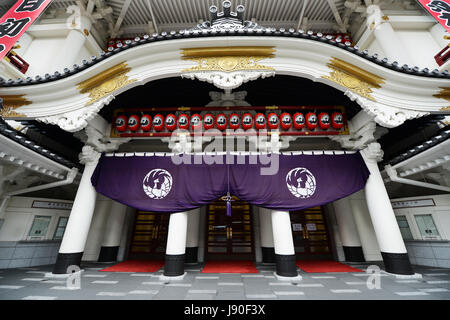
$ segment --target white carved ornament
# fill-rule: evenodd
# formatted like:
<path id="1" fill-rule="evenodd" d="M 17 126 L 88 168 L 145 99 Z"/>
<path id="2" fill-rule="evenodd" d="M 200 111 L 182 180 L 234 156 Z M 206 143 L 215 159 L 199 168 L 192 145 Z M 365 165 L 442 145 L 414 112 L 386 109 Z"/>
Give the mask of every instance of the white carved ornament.
<path id="1" fill-rule="evenodd" d="M 350 100 L 357 102 L 368 114 L 374 117 L 375 122 L 385 127 L 389 128 L 393 128 L 398 126 L 402 124 L 407 120 L 414 119 L 431 114 L 428 112 L 422 112 L 405 109 L 400 109 L 375 102 L 367 99 L 355 93 L 350 90 L 346 90 L 344 94 L 350 98 Z"/>
<path id="2" fill-rule="evenodd" d="M 272 70 L 240 70 L 238 71 L 227 72 L 217 71 L 201 71 L 185 73 L 181 74 L 181 78 L 188 78 L 192 80 L 198 80 L 207 82 L 212 84 L 221 89 L 228 90 L 234 89 L 249 81 L 252 81 L 261 78 L 263 79 L 267 77 L 274 76 L 276 71 Z"/>
<path id="3" fill-rule="evenodd" d="M 45 117 L 39 117 L 35 119 L 44 123 L 57 125 L 64 130 L 70 132 L 75 132 L 80 130 L 84 128 L 88 125 L 88 121 L 92 120 L 95 116 L 103 107 L 103 106 L 108 104 L 116 97 L 113 95 L 108 95 L 100 100 L 86 107 L 81 108 L 74 111 L 69 112 L 61 114 L 56 114 L 51 116 Z"/>

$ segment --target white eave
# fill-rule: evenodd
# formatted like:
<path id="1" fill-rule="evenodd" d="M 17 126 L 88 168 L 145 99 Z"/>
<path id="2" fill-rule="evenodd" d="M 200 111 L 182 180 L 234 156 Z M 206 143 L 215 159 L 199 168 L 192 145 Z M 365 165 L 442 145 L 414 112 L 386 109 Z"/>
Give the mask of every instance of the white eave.
<path id="1" fill-rule="evenodd" d="M 415 174 L 431 169 L 438 167 L 450 162 L 450 139 L 447 139 L 432 147 L 392 166 L 397 172 L 399 177 L 403 178 Z M 431 143 L 431 140 L 429 140 L 420 145 L 417 146 L 413 149 L 417 149 L 426 148 L 426 143 Z M 382 173 L 384 177 L 388 176 L 385 169 Z"/>
<path id="2" fill-rule="evenodd" d="M 0 135 L 0 159 L 9 163 L 20 166 L 26 169 L 31 170 L 50 177 L 60 179 L 64 179 L 71 169 L 32 150 L 16 142 L 1 134 Z"/>

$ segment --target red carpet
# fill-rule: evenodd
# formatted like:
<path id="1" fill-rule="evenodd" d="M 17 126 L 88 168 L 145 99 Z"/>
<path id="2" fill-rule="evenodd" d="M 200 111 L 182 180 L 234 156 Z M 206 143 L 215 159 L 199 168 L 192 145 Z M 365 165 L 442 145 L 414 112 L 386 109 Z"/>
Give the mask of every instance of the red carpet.
<path id="1" fill-rule="evenodd" d="M 122 262 L 112 266 L 99 271 L 112 272 L 156 272 L 164 266 L 164 261 L 156 260 L 157 261 L 139 260 L 131 260 Z"/>
<path id="2" fill-rule="evenodd" d="M 259 273 L 254 264 L 253 261 L 207 261 L 201 272 L 202 273 Z"/>
<path id="3" fill-rule="evenodd" d="M 363 272 L 362 270 L 346 265 L 336 261 L 330 261 L 310 260 L 306 261 L 304 260 L 296 261 L 297 266 L 304 271 L 310 273 L 316 273 L 339 272 Z"/>

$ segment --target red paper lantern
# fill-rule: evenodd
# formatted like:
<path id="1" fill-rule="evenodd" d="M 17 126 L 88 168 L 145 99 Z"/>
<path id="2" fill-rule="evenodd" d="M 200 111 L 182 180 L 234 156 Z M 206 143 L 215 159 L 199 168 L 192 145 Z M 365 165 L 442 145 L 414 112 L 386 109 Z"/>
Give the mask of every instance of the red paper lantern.
<path id="1" fill-rule="evenodd" d="M 341 129 L 344 125 L 344 121 L 343 114 L 340 112 L 334 112 L 331 116 L 331 124 L 334 129 Z"/>
<path id="2" fill-rule="evenodd" d="M 255 115 L 255 128 L 259 130 L 265 129 L 266 125 L 266 118 L 264 114 L 263 113 L 259 113 Z"/>
<path id="3" fill-rule="evenodd" d="M 330 119 L 330 117 L 328 113 L 323 112 L 319 114 L 318 119 L 319 124 L 320 128 L 325 130 L 329 128 L 331 124 Z"/>
<path id="4" fill-rule="evenodd" d="M 284 113 L 282 113 L 280 117 L 280 125 L 283 130 L 289 130 L 292 126 L 292 118 L 290 114 L 286 112 Z"/>
<path id="5" fill-rule="evenodd" d="M 168 131 L 172 131 L 176 129 L 177 123 L 177 119 L 175 115 L 174 114 L 170 114 L 166 116 L 165 121 L 165 126 Z"/>
<path id="6" fill-rule="evenodd" d="M 242 117 L 242 128 L 245 130 L 251 129 L 253 126 L 253 116 L 249 113 L 244 113 Z"/>
<path id="7" fill-rule="evenodd" d="M 293 122 L 294 128 L 298 130 L 302 129 L 305 125 L 305 118 L 303 114 L 299 112 L 298 112 L 294 114 L 293 118 Z"/>
<path id="8" fill-rule="evenodd" d="M 178 128 L 180 129 L 187 130 L 189 127 L 189 119 L 188 115 L 184 114 L 180 114 L 178 118 Z"/>
<path id="9" fill-rule="evenodd" d="M 229 128 L 235 130 L 239 128 L 240 122 L 240 118 L 238 114 L 234 113 L 232 113 L 229 118 Z"/>
<path id="10" fill-rule="evenodd" d="M 151 116 L 146 114 L 147 115 L 143 115 L 140 120 L 140 127 L 142 130 L 143 131 L 149 131 L 151 129 L 152 123 L 152 118 Z"/>
<path id="11" fill-rule="evenodd" d="M 152 125 L 155 131 L 159 131 L 163 130 L 164 124 L 164 117 L 160 114 L 158 114 L 154 116 L 153 120 Z"/>
<path id="12" fill-rule="evenodd" d="M 118 116 L 115 121 L 115 126 L 117 130 L 117 131 L 122 132 L 126 131 L 127 125 L 127 117 L 123 115 L 119 116 Z"/>
<path id="13" fill-rule="evenodd" d="M 267 118 L 268 125 L 269 129 L 277 129 L 279 126 L 279 119 L 277 114 L 275 113 L 270 113 Z"/>
<path id="14" fill-rule="evenodd" d="M 310 112 L 306 114 L 306 125 L 309 130 L 313 130 L 317 127 L 318 123 L 318 119 L 316 114 L 312 112 Z"/>
<path id="15" fill-rule="evenodd" d="M 204 129 L 207 130 L 212 129 L 214 127 L 215 121 L 214 116 L 212 114 L 208 113 L 204 115 L 203 120 Z"/>
<path id="16" fill-rule="evenodd" d="M 140 120 L 139 116 L 135 115 L 131 115 L 128 119 L 128 129 L 133 132 L 136 132 L 139 128 Z"/>
<path id="17" fill-rule="evenodd" d="M 217 129 L 221 130 L 225 130 L 227 126 L 227 118 L 225 114 L 221 113 L 216 115 L 216 125 Z"/>
<path id="18" fill-rule="evenodd" d="M 191 127 L 193 130 L 201 128 L 202 119 L 200 115 L 198 114 L 193 114 L 190 119 Z"/>

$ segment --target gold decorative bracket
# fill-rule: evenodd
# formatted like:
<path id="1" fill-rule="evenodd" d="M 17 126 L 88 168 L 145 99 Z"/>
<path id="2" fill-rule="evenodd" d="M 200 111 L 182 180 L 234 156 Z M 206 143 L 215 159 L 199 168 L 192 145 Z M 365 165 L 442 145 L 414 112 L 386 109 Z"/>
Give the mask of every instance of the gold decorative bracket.
<path id="1" fill-rule="evenodd" d="M 0 110 L 0 116 L 6 119 L 22 118 L 26 117 L 26 115 L 16 111 L 16 109 L 22 106 L 28 105 L 32 103 L 32 102 L 28 100 L 23 96 L 25 95 L 10 95 L 8 96 L 0 96 L 3 100 L 3 109 Z"/>
<path id="2" fill-rule="evenodd" d="M 439 93 L 432 95 L 435 97 L 440 99 L 444 99 L 448 101 L 450 101 L 450 87 L 446 87 L 442 88 L 441 86 L 441 91 Z M 448 107 L 447 108 L 448 110 Z"/>
<path id="3" fill-rule="evenodd" d="M 110 94 L 119 89 L 137 80 L 128 78 L 127 73 L 132 69 L 124 62 L 121 63 L 116 65 L 78 84 L 77 87 L 82 94 L 89 93 L 90 100 L 86 105 L 91 104 Z"/>
<path id="4" fill-rule="evenodd" d="M 372 95 L 374 88 L 381 88 L 381 84 L 385 83 L 385 79 L 360 68 L 354 65 L 337 58 L 333 57 L 327 66 L 332 69 L 329 76 L 323 76 L 321 77 L 332 81 L 347 88 L 355 93 L 364 97 L 370 100 L 375 101 Z"/>
<path id="5" fill-rule="evenodd" d="M 185 78 L 196 79 L 214 84 L 216 87 L 227 90 L 238 88 L 244 82 L 275 75 L 275 68 L 260 64 L 259 61 L 268 58 L 274 58 L 275 47 L 267 46 L 233 46 L 231 47 L 212 47 L 192 48 L 182 49 L 182 59 L 197 62 L 196 66 L 182 70 L 181 76 Z"/>

